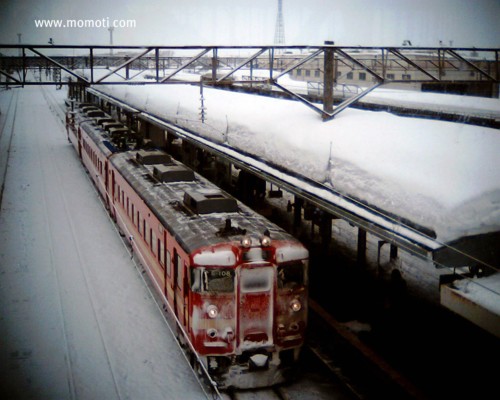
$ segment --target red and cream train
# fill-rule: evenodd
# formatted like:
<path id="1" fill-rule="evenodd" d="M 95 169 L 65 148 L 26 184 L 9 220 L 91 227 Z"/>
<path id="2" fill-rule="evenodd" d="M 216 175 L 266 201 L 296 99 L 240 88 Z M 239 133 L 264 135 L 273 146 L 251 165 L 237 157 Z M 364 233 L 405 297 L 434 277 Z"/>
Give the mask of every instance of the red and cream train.
<path id="1" fill-rule="evenodd" d="M 136 255 L 147 271 L 161 298 L 177 317 L 179 341 L 189 342 L 213 380 L 222 388 L 244 388 L 270 386 L 285 381 L 293 375 L 304 339 L 307 320 L 307 285 L 308 251 L 293 237 L 221 190 L 161 150 L 139 148 L 130 140 L 127 129 L 94 106 L 81 104 L 73 111 L 68 112 L 67 121 L 68 136 L 122 232 L 126 235 Z"/>

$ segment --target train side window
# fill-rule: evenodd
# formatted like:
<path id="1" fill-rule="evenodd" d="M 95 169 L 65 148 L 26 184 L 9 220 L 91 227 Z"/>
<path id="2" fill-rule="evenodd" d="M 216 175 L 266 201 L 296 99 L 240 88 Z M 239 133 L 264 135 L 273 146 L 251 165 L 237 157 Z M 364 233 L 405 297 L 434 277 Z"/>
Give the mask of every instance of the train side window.
<path id="1" fill-rule="evenodd" d="M 147 234 L 147 222 L 145 218 L 143 221 L 143 235 L 142 235 L 145 241 L 147 242 L 148 239 Z"/>
<path id="2" fill-rule="evenodd" d="M 133 202 L 131 205 L 131 212 L 132 222 L 135 226 L 135 210 Z"/>
<path id="3" fill-rule="evenodd" d="M 140 213 L 138 209 L 137 214 L 137 229 L 140 235 Z"/>
<path id="4" fill-rule="evenodd" d="M 156 254 L 156 247 L 155 249 L 156 241 L 156 235 L 154 231 L 150 227 L 150 247 L 151 251 L 155 256 Z"/>

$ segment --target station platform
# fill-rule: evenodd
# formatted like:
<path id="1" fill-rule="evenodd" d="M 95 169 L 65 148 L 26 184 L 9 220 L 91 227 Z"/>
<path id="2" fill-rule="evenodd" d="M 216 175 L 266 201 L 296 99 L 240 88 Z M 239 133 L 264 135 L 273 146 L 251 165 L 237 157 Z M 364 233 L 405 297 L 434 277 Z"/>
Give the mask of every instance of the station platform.
<path id="1" fill-rule="evenodd" d="M 130 398 L 165 399 L 201 399 L 205 397 L 141 276 L 125 246 L 120 239 L 67 138 L 64 126 L 54 117 L 47 103 L 47 98 L 64 102 L 62 91 L 34 86 L 26 88 L 0 91 L 0 177 L 2 185 L 0 226 L 0 399 L 121 399 Z"/>
<path id="2" fill-rule="evenodd" d="M 487 277 L 459 280 L 447 285 L 441 285 L 441 304 L 452 311 L 458 314 L 496 336 L 500 339 L 500 303 L 498 299 L 500 295 L 500 273 L 497 273 Z"/>

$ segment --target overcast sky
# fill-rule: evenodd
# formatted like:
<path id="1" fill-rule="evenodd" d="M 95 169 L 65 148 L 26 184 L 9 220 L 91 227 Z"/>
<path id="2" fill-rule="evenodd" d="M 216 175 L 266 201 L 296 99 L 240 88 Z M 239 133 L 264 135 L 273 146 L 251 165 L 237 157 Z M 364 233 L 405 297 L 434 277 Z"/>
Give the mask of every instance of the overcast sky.
<path id="1" fill-rule="evenodd" d="M 90 19 L 111 21 L 133 19 L 136 27 L 114 29 L 113 37 L 115 45 L 209 45 L 256 45 L 273 44 L 277 11 L 277 0 L 88 0 L 0 0 L 0 43 L 18 43 L 18 33 L 22 33 L 22 43 L 45 44 L 52 37 L 55 44 L 109 44 L 110 36 L 106 27 L 96 28 L 35 28 L 35 19 L 63 19 L 83 20 Z M 500 47 L 500 0 L 283 0 L 283 10 L 285 33 L 285 45 L 320 45 L 326 40 L 334 40 L 337 45 L 349 45 L 400 46 L 404 40 L 411 40 L 414 46 L 438 46 L 440 41 L 462 47 Z"/>

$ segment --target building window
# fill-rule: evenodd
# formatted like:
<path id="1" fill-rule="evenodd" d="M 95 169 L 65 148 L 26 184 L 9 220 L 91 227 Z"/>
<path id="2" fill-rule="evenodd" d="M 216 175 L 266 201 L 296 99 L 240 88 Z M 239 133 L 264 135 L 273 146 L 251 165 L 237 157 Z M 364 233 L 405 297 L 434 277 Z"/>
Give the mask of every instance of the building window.
<path id="1" fill-rule="evenodd" d="M 321 77 L 320 76 L 320 70 L 315 70 L 314 76 L 317 78 Z"/>
<path id="2" fill-rule="evenodd" d="M 297 69 L 297 76 L 302 76 L 302 70 L 301 69 Z"/>
<path id="3" fill-rule="evenodd" d="M 305 72 L 306 77 L 310 77 L 310 72 L 312 72 L 308 69 L 306 69 Z"/>
<path id="4" fill-rule="evenodd" d="M 346 76 L 347 79 L 352 80 L 353 78 L 353 72 L 348 72 Z"/>
<path id="5" fill-rule="evenodd" d="M 402 77 L 403 80 L 409 80 L 407 81 L 411 80 L 411 75 L 409 74 L 403 74 Z"/>
<path id="6" fill-rule="evenodd" d="M 366 73 L 364 72 L 360 72 L 359 75 L 359 80 L 364 81 L 366 80 Z"/>
<path id="7" fill-rule="evenodd" d="M 394 80 L 395 78 L 395 74 L 393 73 L 388 73 L 386 77 L 387 79 Z"/>

